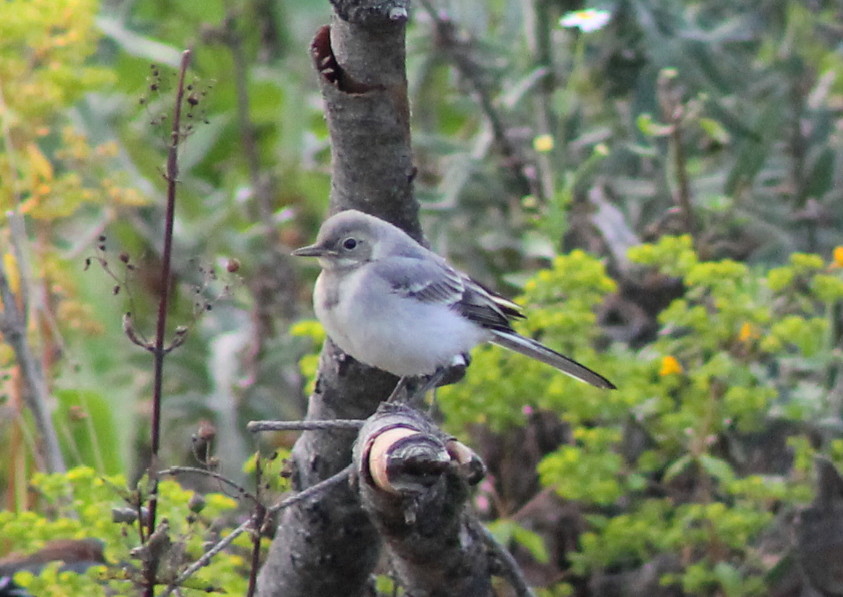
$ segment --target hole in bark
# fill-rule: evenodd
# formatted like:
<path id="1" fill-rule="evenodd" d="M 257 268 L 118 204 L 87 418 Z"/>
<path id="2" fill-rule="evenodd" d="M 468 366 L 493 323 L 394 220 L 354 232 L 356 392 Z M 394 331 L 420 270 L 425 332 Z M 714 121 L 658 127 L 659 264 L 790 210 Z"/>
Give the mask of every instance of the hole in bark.
<path id="1" fill-rule="evenodd" d="M 324 24 L 316 33 L 311 44 L 311 53 L 315 68 L 324 79 L 341 91 L 350 94 L 363 94 L 367 92 L 384 88 L 380 86 L 368 85 L 355 80 L 344 71 L 336 59 L 332 49 L 330 37 L 330 26 Z"/>

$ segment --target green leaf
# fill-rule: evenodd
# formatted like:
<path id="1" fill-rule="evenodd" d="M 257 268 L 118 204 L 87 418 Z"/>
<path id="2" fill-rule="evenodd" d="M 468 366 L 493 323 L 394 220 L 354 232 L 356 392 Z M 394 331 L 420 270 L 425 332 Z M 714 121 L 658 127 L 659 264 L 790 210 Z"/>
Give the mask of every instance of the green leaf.
<path id="1" fill-rule="evenodd" d="M 117 43 L 125 52 L 136 57 L 142 58 L 151 62 L 163 64 L 175 69 L 179 67 L 181 60 L 181 52 L 175 48 L 159 41 L 140 35 L 125 27 L 124 23 L 114 18 L 101 16 L 96 19 L 97 25 L 103 33 Z"/>
<path id="2" fill-rule="evenodd" d="M 705 454 L 699 456 L 698 461 L 704 471 L 716 479 L 722 482 L 730 482 L 734 477 L 734 472 L 730 464 L 724 460 Z"/>
<path id="3" fill-rule="evenodd" d="M 672 480 L 677 476 L 686 470 L 693 460 L 691 454 L 685 454 L 673 462 L 666 470 L 664 476 L 664 480 L 667 482 Z"/>
<path id="4" fill-rule="evenodd" d="M 550 558 L 543 538 L 535 532 L 531 531 L 520 525 L 516 525 L 513 531 L 512 537 L 514 541 L 529 551 L 530 553 L 537 562 L 544 564 L 549 562 Z"/>
<path id="5" fill-rule="evenodd" d="M 54 392 L 59 404 L 55 416 L 58 427 L 67 431 L 62 437 L 63 453 L 75 456 L 73 463 L 91 466 L 101 473 L 114 474 L 124 470 L 121 460 L 120 440 L 112 406 L 101 393 L 95 391 L 66 389 Z"/>
<path id="6" fill-rule="evenodd" d="M 699 119 L 699 124 L 703 131 L 711 138 L 719 143 L 724 145 L 730 143 L 731 137 L 729 133 L 721 123 L 715 119 L 703 117 Z"/>
<path id="7" fill-rule="evenodd" d="M 523 547 L 530 553 L 537 562 L 546 564 L 549 560 L 549 554 L 542 537 L 536 533 L 525 528 L 516 522 L 510 519 L 499 519 L 486 525 L 492 535 L 501 545 L 506 546 L 512 541 Z"/>
<path id="8" fill-rule="evenodd" d="M 650 113 L 641 113 L 636 120 L 636 125 L 643 134 L 650 137 L 664 137 L 670 135 L 673 129 L 672 125 L 667 125 L 656 121 Z"/>

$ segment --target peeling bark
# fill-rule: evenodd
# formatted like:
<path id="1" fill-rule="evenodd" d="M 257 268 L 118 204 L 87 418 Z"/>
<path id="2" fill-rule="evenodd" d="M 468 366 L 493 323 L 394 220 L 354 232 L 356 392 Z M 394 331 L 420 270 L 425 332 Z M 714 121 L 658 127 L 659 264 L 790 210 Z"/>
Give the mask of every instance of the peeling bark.
<path id="1" fill-rule="evenodd" d="M 484 529 L 466 509 L 469 485 L 482 479 L 482 464 L 465 446 L 445 435 L 419 412 L 401 404 L 383 404 L 361 430 L 355 450 L 355 465 L 361 500 L 385 543 L 390 562 L 402 587 L 413 597 L 483 597 L 492 595 L 491 577 L 498 564 L 488 550 Z"/>

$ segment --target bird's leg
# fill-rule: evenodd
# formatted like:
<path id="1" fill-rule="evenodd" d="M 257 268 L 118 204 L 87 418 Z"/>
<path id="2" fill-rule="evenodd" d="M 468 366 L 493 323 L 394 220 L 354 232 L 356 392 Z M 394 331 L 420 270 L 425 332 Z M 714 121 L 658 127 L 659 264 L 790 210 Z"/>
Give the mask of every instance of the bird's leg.
<path id="1" fill-rule="evenodd" d="M 456 356 L 448 366 L 439 366 L 430 376 L 403 376 L 402 375 L 386 402 L 396 402 L 403 401 L 413 406 L 422 402 L 427 392 L 435 388 L 444 381 L 443 385 L 457 382 L 464 377 L 470 358 L 468 354 L 462 354 Z M 424 382 L 417 388 L 415 383 L 411 384 L 410 380 L 420 380 Z M 406 389 L 408 395 L 402 400 L 401 393 Z"/>
<path id="2" fill-rule="evenodd" d="M 392 403 L 401 402 L 401 395 L 407 386 L 408 382 L 411 378 L 407 376 L 403 376 L 399 378 L 399 379 L 395 387 L 388 398 L 387 398 L 386 402 Z"/>
<path id="3" fill-rule="evenodd" d="M 422 376 L 417 377 L 413 376 L 402 376 L 386 401 L 392 403 L 402 402 L 415 407 L 423 401 L 425 394 L 439 383 L 448 371 L 446 368 L 438 368 L 433 374 L 426 378 Z M 420 387 L 418 384 L 419 381 L 423 382 Z"/>
<path id="4" fill-rule="evenodd" d="M 408 402 L 412 406 L 417 407 L 421 405 L 427 392 L 435 388 L 446 376 L 450 370 L 448 367 L 438 367 L 433 373 L 425 379 L 423 378 L 423 382 L 420 387 L 414 389 L 408 398 Z"/>

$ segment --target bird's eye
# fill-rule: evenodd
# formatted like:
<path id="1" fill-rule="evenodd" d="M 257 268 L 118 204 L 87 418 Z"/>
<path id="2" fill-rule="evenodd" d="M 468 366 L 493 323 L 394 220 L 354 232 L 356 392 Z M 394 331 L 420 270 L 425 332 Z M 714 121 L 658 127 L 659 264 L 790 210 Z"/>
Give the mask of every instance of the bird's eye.
<path id="1" fill-rule="evenodd" d="M 352 250 L 356 248 L 358 244 L 357 240 L 353 238 L 348 238 L 343 241 L 343 247 L 347 250 Z"/>

